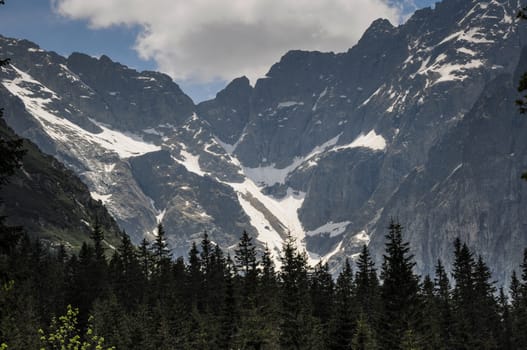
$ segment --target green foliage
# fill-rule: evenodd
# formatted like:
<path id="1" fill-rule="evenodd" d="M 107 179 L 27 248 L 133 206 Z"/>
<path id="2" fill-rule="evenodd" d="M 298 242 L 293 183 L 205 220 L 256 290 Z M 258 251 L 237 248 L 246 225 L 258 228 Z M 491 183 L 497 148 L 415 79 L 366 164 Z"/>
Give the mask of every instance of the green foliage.
<path id="1" fill-rule="evenodd" d="M 49 332 L 39 329 L 41 345 L 41 350 L 86 350 L 90 349 L 101 350 L 113 350 L 116 348 L 105 346 L 105 342 L 104 338 L 95 334 L 90 325 L 82 338 L 77 323 L 77 317 L 79 313 L 79 310 L 68 305 L 67 310 L 65 315 L 61 316 L 57 319 L 53 317 Z"/>
<path id="2" fill-rule="evenodd" d="M 361 313 L 357 321 L 357 328 L 353 337 L 352 342 L 352 349 L 357 350 L 377 350 L 378 348 L 377 342 L 375 338 L 374 333 L 371 327 L 368 323 L 363 313 Z"/>
<path id="3" fill-rule="evenodd" d="M 401 350 L 422 350 L 421 346 L 420 346 L 415 333 L 413 330 L 409 329 L 404 332 L 404 333 L 401 344 Z"/>
<path id="4" fill-rule="evenodd" d="M 260 252 L 252 249 L 251 238 L 242 234 L 235 263 L 204 233 L 200 246 L 193 245 L 187 261 L 167 259 L 161 271 L 155 249 L 147 242 L 135 249 L 126 235 L 108 263 L 103 254 L 97 262 L 95 243 L 84 244 L 78 255 L 66 253 L 64 249 L 49 251 L 41 244 L 22 237 L 9 252 L 0 253 L 3 262 L 0 266 L 0 340 L 12 349 L 114 349 L 142 350 L 187 349 L 347 349 L 410 349 L 431 350 L 454 349 L 526 349 L 527 299 L 527 250 L 521 266 L 521 276 L 512 275 L 509 301 L 502 290 L 498 299 L 488 268 L 481 257 L 476 258 L 467 246 L 458 240 L 454 246 L 453 288 L 442 263 L 438 262 L 434 278 L 426 277 L 421 281 L 412 271 L 414 263 L 400 225 L 392 222 L 388 231 L 386 249 L 380 283 L 367 248 L 363 248 L 356 263 L 356 273 L 348 259 L 334 282 L 328 265 L 321 263 L 312 268 L 307 263 L 307 256 L 289 236 L 282 250 L 280 271 L 276 274 L 269 249 Z"/>
<path id="5" fill-rule="evenodd" d="M 379 329 L 382 344 L 385 348 L 396 349 L 400 349 L 403 338 L 409 330 L 414 329 L 418 320 L 417 313 L 420 308 L 420 300 L 418 297 L 419 287 L 419 279 L 413 272 L 414 263 L 413 257 L 410 253 L 409 243 L 405 242 L 402 237 L 402 226 L 398 223 L 392 220 L 388 229 L 389 231 L 386 237 L 386 252 L 383 256 L 383 262 L 381 276 L 383 283 L 381 289 L 382 311 L 382 316 Z"/>

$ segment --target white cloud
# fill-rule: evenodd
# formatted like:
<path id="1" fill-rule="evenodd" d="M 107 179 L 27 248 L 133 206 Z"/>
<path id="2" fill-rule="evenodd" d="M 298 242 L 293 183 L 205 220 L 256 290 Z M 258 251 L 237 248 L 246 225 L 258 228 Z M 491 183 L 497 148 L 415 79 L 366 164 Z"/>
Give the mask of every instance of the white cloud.
<path id="1" fill-rule="evenodd" d="M 135 48 L 142 58 L 155 60 L 160 70 L 167 73 L 177 80 L 187 80 L 207 82 L 217 79 L 229 79 L 246 74 L 252 80 L 265 75 L 269 68 L 288 50 L 295 49 L 329 51 L 344 51 L 354 45 L 372 21 L 380 17 L 387 18 L 394 23 L 400 23 L 402 13 L 397 7 L 388 5 L 384 0 L 170 0 L 52 0 L 56 11 L 62 15 L 72 19 L 88 20 L 92 28 L 107 28 L 113 26 L 139 26 L 143 29 L 137 38 Z"/>

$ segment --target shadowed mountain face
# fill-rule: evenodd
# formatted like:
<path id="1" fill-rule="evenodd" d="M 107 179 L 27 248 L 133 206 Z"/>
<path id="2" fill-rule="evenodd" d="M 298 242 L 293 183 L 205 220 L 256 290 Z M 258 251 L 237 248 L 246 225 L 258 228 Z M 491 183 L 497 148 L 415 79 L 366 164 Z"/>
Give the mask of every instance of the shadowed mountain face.
<path id="1" fill-rule="evenodd" d="M 344 257 L 356 256 L 362 244 L 369 243 L 378 259 L 383 248 L 385 229 L 391 217 L 397 217 L 405 227 L 421 273 L 431 272 L 438 257 L 450 265 L 453 240 L 458 236 L 483 255 L 502 282 L 520 259 L 521 250 L 527 245 L 525 201 L 527 188 L 520 180 L 521 170 L 527 168 L 527 120 L 518 114 L 514 105 L 516 83 L 527 65 L 523 49 L 524 27 L 514 19 L 519 6 L 516 1 L 445 0 L 433 9 L 418 10 L 403 26 L 395 27 L 385 20 L 376 20 L 356 45 L 343 54 L 290 51 L 253 88 L 245 77 L 236 79 L 212 100 L 195 105 L 168 76 L 152 72 L 139 73 L 103 57 L 96 59 L 77 53 L 66 59 L 26 41 L 1 38 L 1 54 L 13 57 L 14 66 L 4 70 L 0 92 L 0 104 L 5 105 L 9 124 L 76 172 L 89 187 L 93 197 L 101 200 L 136 242 L 152 233 L 157 222 L 163 222 L 176 255 L 183 255 L 205 229 L 215 242 L 227 248 L 235 244 L 243 228 L 276 250 L 289 230 L 308 251 L 313 261 L 323 258 L 338 266 Z"/>
<path id="2" fill-rule="evenodd" d="M 88 242 L 94 226 L 97 222 L 104 232 L 106 247 L 110 252 L 120 241 L 121 233 L 115 221 L 104 207 L 98 202 L 92 199 L 89 191 L 85 184 L 70 170 L 51 156 L 43 154 L 34 144 L 28 141 L 24 141 L 23 148 L 26 152 L 22 159 L 21 166 L 13 175 L 8 178 L 9 182 L 0 188 L 0 212 L 6 216 L 6 224 L 16 226 L 22 226 L 30 236 L 40 238 L 42 242 L 52 246 L 62 243 L 69 249 L 75 250 L 79 249 L 83 242 Z M 8 126 L 0 119 L 0 134 L 3 140 L 8 140 L 18 138 Z"/>

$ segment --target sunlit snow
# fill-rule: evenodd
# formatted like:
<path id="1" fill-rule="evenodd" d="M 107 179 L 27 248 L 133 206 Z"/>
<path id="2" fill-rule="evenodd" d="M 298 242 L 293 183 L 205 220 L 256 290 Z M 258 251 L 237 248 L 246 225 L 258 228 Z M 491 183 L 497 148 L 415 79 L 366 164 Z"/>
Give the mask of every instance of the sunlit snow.
<path id="1" fill-rule="evenodd" d="M 102 124 L 91 120 L 103 130 L 99 133 L 93 133 L 86 130 L 68 120 L 57 115 L 55 111 L 50 109 L 48 105 L 54 101 L 59 101 L 60 99 L 53 91 L 46 87 L 26 73 L 13 66 L 12 67 L 18 76 L 13 80 L 3 80 L 3 85 L 14 95 L 20 98 L 23 102 L 27 111 L 37 119 L 42 124 L 43 128 L 51 138 L 64 144 L 68 144 L 80 139 L 96 144 L 108 150 L 116 153 L 122 158 L 126 158 L 160 150 L 160 147 L 146 142 L 136 135 L 128 134 L 113 130 Z M 35 92 L 43 94 L 50 97 L 44 98 L 37 96 Z"/>
<path id="2" fill-rule="evenodd" d="M 351 143 L 347 145 L 340 145 L 333 148 L 332 151 L 339 151 L 345 149 L 356 148 L 360 147 L 367 148 L 378 151 L 386 149 L 386 140 L 380 135 L 376 134 L 375 130 L 372 130 L 365 135 L 362 133 Z"/>
<path id="3" fill-rule="evenodd" d="M 91 196 L 94 200 L 100 200 L 103 204 L 107 204 L 110 200 L 112 196 L 112 194 L 102 195 L 96 192 L 90 192 Z"/>
<path id="4" fill-rule="evenodd" d="M 313 236 L 324 235 L 329 234 L 330 237 L 335 237 L 340 235 L 345 232 L 347 226 L 352 222 L 348 221 L 334 223 L 331 221 L 326 224 L 317 228 L 317 229 L 310 231 L 306 231 L 306 236 Z"/>
<path id="5" fill-rule="evenodd" d="M 294 158 L 291 164 L 283 168 L 276 168 L 275 165 L 265 166 L 255 168 L 243 167 L 244 173 L 257 184 L 271 186 L 276 183 L 283 184 L 289 174 L 301 165 L 315 156 L 324 152 L 336 144 L 340 136 L 340 134 L 320 145 L 312 149 L 312 150 L 307 156 Z"/>

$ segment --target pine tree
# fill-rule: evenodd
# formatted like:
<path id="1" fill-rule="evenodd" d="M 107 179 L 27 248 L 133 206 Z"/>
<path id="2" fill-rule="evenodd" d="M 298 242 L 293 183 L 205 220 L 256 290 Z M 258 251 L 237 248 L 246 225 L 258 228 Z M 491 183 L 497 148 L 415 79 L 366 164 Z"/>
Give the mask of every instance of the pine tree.
<path id="1" fill-rule="evenodd" d="M 323 342 L 327 344 L 329 341 L 329 335 L 327 331 L 329 327 L 329 324 L 333 314 L 332 308 L 334 301 L 334 282 L 329 270 L 328 264 L 320 261 L 315 267 L 310 279 L 310 287 L 311 301 L 313 313 L 313 317 L 317 319 L 320 325 L 321 330 L 320 331 Z"/>
<path id="2" fill-rule="evenodd" d="M 337 279 L 335 289 L 335 299 L 333 312 L 334 316 L 331 327 L 330 348 L 331 350 L 349 349 L 355 330 L 355 325 L 356 309 L 353 298 L 353 272 L 350 264 L 349 259 L 345 259 L 344 266 Z"/>
<path id="3" fill-rule="evenodd" d="M 128 235 L 123 232 L 121 236 L 121 243 L 111 260 L 109 269 L 113 286 L 113 290 L 128 311 L 132 309 L 137 304 L 142 300 L 146 283 L 146 279 L 142 272 L 136 249 L 133 245 Z"/>
<path id="4" fill-rule="evenodd" d="M 170 271 L 170 267 L 171 255 L 170 250 L 166 241 L 166 236 L 165 231 L 162 224 L 160 222 L 157 227 L 157 234 L 155 239 L 150 248 L 152 254 L 153 262 L 153 271 L 155 276 L 158 280 L 166 280 Z"/>
<path id="5" fill-rule="evenodd" d="M 497 341 L 499 330 L 498 326 L 499 322 L 498 307 L 495 295 L 496 291 L 494 284 L 491 280 L 491 272 L 480 255 L 474 267 L 474 291 L 475 297 L 474 302 L 477 307 L 474 311 L 475 320 L 474 318 L 475 327 L 478 335 L 475 337 L 477 349 L 498 349 Z"/>
<path id="6" fill-rule="evenodd" d="M 453 343 L 454 347 L 458 349 L 476 349 L 475 343 L 478 335 L 475 326 L 475 309 L 478 305 L 474 304 L 475 298 L 475 290 L 474 269 L 475 263 L 473 255 L 466 244 L 462 244 L 458 237 L 454 244 L 455 252 L 455 258 L 453 266 L 453 275 L 455 283 L 452 295 L 454 323 L 453 328 L 454 332 Z"/>
<path id="7" fill-rule="evenodd" d="M 258 313 L 260 317 L 260 322 L 261 332 L 263 339 L 262 349 L 277 349 L 279 346 L 279 338 L 280 298 L 277 277 L 273 260 L 272 255 L 267 245 L 266 245 L 262 256 L 260 265 L 262 266 L 259 281 L 257 293 L 258 303 Z"/>
<path id="8" fill-rule="evenodd" d="M 224 300 L 223 300 L 219 318 L 220 327 L 217 345 L 219 349 L 231 349 L 236 340 L 235 338 L 238 328 L 238 311 L 235 292 L 234 280 L 236 274 L 232 260 L 229 255 L 226 260 L 226 265 L 224 270 L 225 288 Z M 243 334 L 242 336 L 244 341 L 246 341 L 251 338 L 251 334 Z"/>
<path id="9" fill-rule="evenodd" d="M 98 220 L 98 218 L 95 222 L 93 229 L 91 233 L 90 237 L 93 242 L 95 258 L 95 261 L 100 264 L 102 264 L 106 263 L 105 255 L 104 250 L 103 244 L 104 238 L 104 234 Z"/>
<path id="10" fill-rule="evenodd" d="M 512 341 L 513 339 L 513 329 L 512 320 L 508 298 L 504 292 L 503 288 L 500 288 L 499 295 L 499 312 L 500 318 L 499 325 L 500 325 L 498 342 L 500 345 L 499 349 L 506 350 L 512 350 L 514 349 Z"/>
<path id="11" fill-rule="evenodd" d="M 243 295 L 245 299 L 250 298 L 254 298 L 255 294 L 255 289 L 257 285 L 258 267 L 256 252 L 256 248 L 252 242 L 252 237 L 249 237 L 248 233 L 244 230 L 239 242 L 238 247 L 235 251 L 235 261 L 238 271 L 243 277 L 244 284 L 243 285 Z"/>
<path id="12" fill-rule="evenodd" d="M 311 327 L 311 314 L 308 290 L 307 259 L 305 254 L 297 251 L 295 239 L 289 234 L 284 244 L 281 257 L 282 265 L 280 274 L 281 284 L 281 297 L 282 303 L 280 329 L 280 344 L 282 348 L 289 349 L 306 349 L 309 345 L 309 338 Z"/>
<path id="13" fill-rule="evenodd" d="M 410 253 L 409 243 L 403 241 L 401 225 L 392 220 L 389 226 L 389 231 L 386 237 L 386 252 L 383 256 L 383 262 L 381 276 L 383 283 L 381 288 L 382 314 L 379 331 L 380 340 L 384 348 L 393 349 L 401 349 L 403 339 L 408 332 L 413 332 L 415 325 L 419 323 L 416 312 L 420 309 L 418 294 L 419 287 L 418 278 L 413 272 L 414 264 L 413 257 Z"/>
<path id="14" fill-rule="evenodd" d="M 512 338 L 513 348 L 518 349 L 523 349 L 527 348 L 527 333 L 525 330 L 525 326 L 527 323 L 527 248 L 524 252 L 524 256 L 523 261 L 520 267 L 522 271 L 521 282 L 517 277 L 515 272 L 513 272 L 510 289 L 512 311 L 511 309 L 512 323 Z"/>
<path id="15" fill-rule="evenodd" d="M 276 273 L 272 255 L 267 245 L 266 245 L 261 261 L 262 270 L 261 271 L 260 283 L 263 290 L 275 290 L 277 283 Z"/>
<path id="16" fill-rule="evenodd" d="M 205 298 L 204 294 L 203 285 L 203 274 L 201 270 L 201 261 L 199 257 L 199 253 L 195 242 L 192 242 L 191 248 L 189 252 L 189 257 L 188 259 L 189 263 L 187 267 L 187 277 L 186 298 L 188 302 L 191 306 L 191 308 L 201 311 L 204 309 Z"/>
<path id="17" fill-rule="evenodd" d="M 352 340 L 352 350 L 375 350 L 379 349 L 373 330 L 369 324 L 366 317 L 361 313 L 357 321 L 357 325 L 355 333 Z"/>
<path id="18" fill-rule="evenodd" d="M 202 238 L 201 245 L 200 259 L 203 273 L 206 281 L 211 272 L 211 262 L 213 254 L 213 245 L 209 238 L 208 233 L 205 231 Z"/>
<path id="19" fill-rule="evenodd" d="M 434 282 L 435 286 L 435 294 L 437 302 L 439 325 L 440 323 L 440 337 L 443 345 L 443 349 L 452 349 L 452 321 L 453 323 L 451 300 L 451 291 L 450 282 L 441 260 L 438 260 L 435 271 L 435 278 Z"/>
<path id="20" fill-rule="evenodd" d="M 365 316 L 369 324 L 377 323 L 379 310 L 379 283 L 375 266 L 368 249 L 366 245 L 364 245 L 357 261 L 357 270 L 355 280 L 355 295 L 356 301 L 360 310 Z"/>
<path id="21" fill-rule="evenodd" d="M 140 244 L 139 249 L 138 255 L 139 257 L 139 261 L 142 273 L 145 279 L 149 279 L 151 272 L 152 268 L 151 264 L 152 258 L 150 251 L 150 245 L 146 238 L 143 238 L 143 239 Z"/>
<path id="22" fill-rule="evenodd" d="M 435 292 L 435 285 L 431 278 L 427 275 L 423 281 L 420 294 L 421 302 L 420 316 L 418 317 L 422 320 L 415 330 L 416 342 L 423 350 L 429 350 L 444 349 L 444 343 L 441 338 L 441 321 L 440 304 Z"/>

